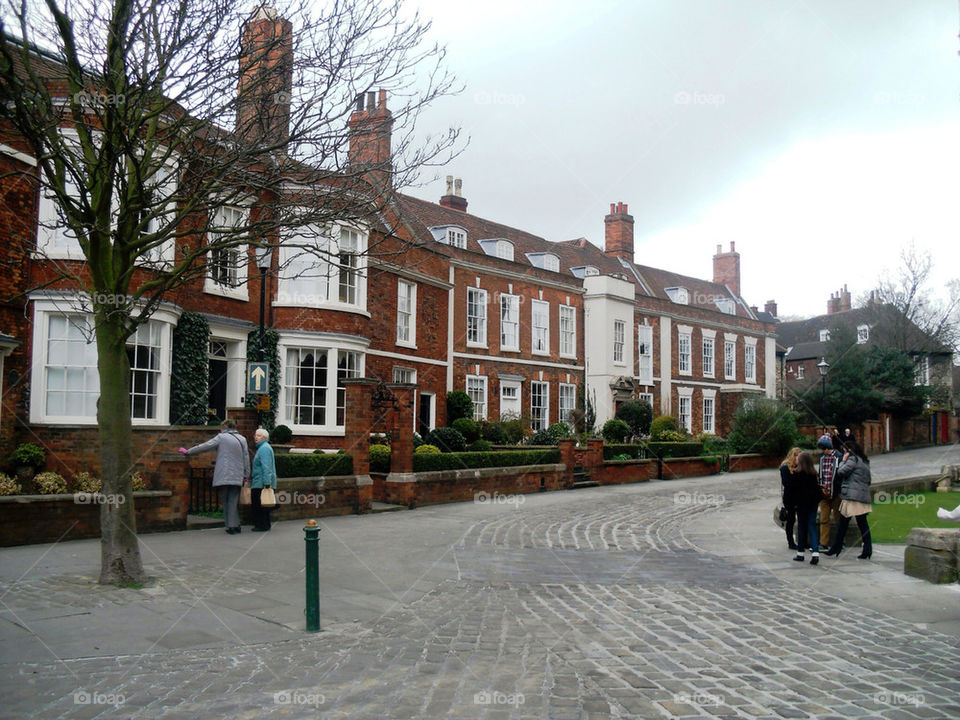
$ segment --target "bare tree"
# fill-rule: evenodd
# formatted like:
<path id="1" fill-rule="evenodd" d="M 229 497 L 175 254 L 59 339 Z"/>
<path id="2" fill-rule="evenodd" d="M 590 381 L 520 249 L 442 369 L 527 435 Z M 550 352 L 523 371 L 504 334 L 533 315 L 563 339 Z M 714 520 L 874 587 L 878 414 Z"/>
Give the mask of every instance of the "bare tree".
<path id="1" fill-rule="evenodd" d="M 125 344 L 171 292 L 211 275 L 228 284 L 243 283 L 254 247 L 287 249 L 274 257 L 274 272 L 291 259 L 289 247 L 336 262 L 347 248 L 324 230 L 335 222 L 376 223 L 384 242 L 394 241 L 389 212 L 391 193 L 413 181 L 422 168 L 444 162 L 457 147 L 457 131 L 418 141 L 412 133 L 421 110 L 454 87 L 443 67 L 444 49 L 424 42 L 429 24 L 403 10 L 400 0 L 288 4 L 253 9 L 237 0 L 119 0 L 60 4 L 55 0 L 35 4 L 8 0 L 0 19 L 0 141 L 36 162 L 4 177 L 4 182 L 31 183 L 56 206 L 56 217 L 42 218 L 34 246 L 7 255 L 22 258 L 24 250 L 45 257 L 43 285 L 70 292 L 92 316 L 97 345 L 100 392 L 97 414 L 104 495 L 124 496 L 124 502 L 101 505 L 101 583 L 142 582 L 144 575 L 135 529 L 131 483 L 132 455 L 130 365 Z M 390 89 L 392 109 L 373 91 L 378 88 Z"/>
<path id="2" fill-rule="evenodd" d="M 914 352 L 918 351 L 935 352 L 941 351 L 944 346 L 955 351 L 960 347 L 960 279 L 950 279 L 940 293 L 935 293 L 931 288 L 931 274 L 935 261 L 929 252 L 920 252 L 912 243 L 901 251 L 899 267 L 896 272 L 886 274 L 880 281 L 874 291 L 859 299 L 859 305 L 866 305 L 872 302 L 890 305 L 900 312 L 894 324 L 893 345 L 900 350 Z M 919 343 L 925 338 L 925 343 Z"/>

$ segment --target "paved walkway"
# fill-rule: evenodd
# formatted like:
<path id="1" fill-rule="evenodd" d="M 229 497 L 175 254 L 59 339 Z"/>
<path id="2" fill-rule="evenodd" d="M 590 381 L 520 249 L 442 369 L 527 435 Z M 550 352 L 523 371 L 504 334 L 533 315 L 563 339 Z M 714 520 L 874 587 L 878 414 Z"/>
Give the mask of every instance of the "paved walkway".
<path id="1" fill-rule="evenodd" d="M 0 550 L 0 717 L 6 718 L 500 718 L 960 718 L 960 678 L 955 671 L 960 634 L 960 588 L 931 585 L 902 576 L 902 547 L 878 546 L 871 562 L 856 561 L 854 552 L 823 560 L 819 568 L 794 562 L 770 516 L 779 483 L 775 470 L 714 477 L 503 498 L 503 502 L 463 503 L 378 515 L 321 520 L 321 634 L 303 634 L 302 523 L 280 523 L 268 534 L 225 535 L 222 529 L 142 536 L 144 559 L 156 581 L 141 590 L 97 587 L 98 543 L 86 541 Z M 876 476 L 924 474 L 960 460 L 960 448 L 918 450 L 874 459 Z"/>

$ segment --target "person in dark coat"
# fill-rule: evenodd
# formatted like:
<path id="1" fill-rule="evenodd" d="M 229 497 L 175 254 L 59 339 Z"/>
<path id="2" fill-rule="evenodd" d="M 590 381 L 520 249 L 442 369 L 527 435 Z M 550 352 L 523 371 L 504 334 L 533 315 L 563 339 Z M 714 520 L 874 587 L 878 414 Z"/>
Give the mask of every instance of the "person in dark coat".
<path id="1" fill-rule="evenodd" d="M 794 550 L 798 548 L 795 538 L 795 524 L 797 515 L 795 506 L 788 502 L 786 489 L 789 482 L 790 474 L 798 469 L 798 458 L 802 451 L 799 447 L 795 447 L 790 450 L 780 466 L 781 486 L 782 497 L 784 508 L 788 514 L 785 526 L 785 530 L 788 542 L 788 548 Z"/>
<path id="2" fill-rule="evenodd" d="M 841 493 L 840 517 L 837 534 L 832 546 L 825 554 L 835 557 L 842 552 L 844 539 L 851 517 L 855 517 L 862 540 L 862 550 L 857 559 L 869 559 L 872 555 L 872 544 L 867 515 L 872 509 L 872 498 L 870 490 L 871 476 L 869 461 L 861 446 L 855 441 L 846 441 L 847 450 L 837 470 L 837 476 L 841 481 Z"/>
<path id="3" fill-rule="evenodd" d="M 796 508 L 798 529 L 797 553 L 793 559 L 801 563 L 805 558 L 804 552 L 808 547 L 811 551 L 810 565 L 817 565 L 819 561 L 819 546 L 817 528 L 817 512 L 822 495 L 813 456 L 807 452 L 801 452 L 798 457 L 797 469 L 789 474 L 784 494 L 784 504 L 789 503 Z"/>

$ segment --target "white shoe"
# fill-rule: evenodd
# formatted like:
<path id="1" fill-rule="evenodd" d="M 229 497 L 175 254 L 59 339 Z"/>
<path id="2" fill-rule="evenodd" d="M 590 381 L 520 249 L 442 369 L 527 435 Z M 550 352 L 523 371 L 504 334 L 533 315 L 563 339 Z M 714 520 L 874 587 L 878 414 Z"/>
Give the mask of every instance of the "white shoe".
<path id="1" fill-rule="evenodd" d="M 960 506 L 951 511 L 949 511 L 941 507 L 938 509 L 937 514 L 938 518 L 942 520 L 947 520 L 955 522 L 960 522 Z"/>

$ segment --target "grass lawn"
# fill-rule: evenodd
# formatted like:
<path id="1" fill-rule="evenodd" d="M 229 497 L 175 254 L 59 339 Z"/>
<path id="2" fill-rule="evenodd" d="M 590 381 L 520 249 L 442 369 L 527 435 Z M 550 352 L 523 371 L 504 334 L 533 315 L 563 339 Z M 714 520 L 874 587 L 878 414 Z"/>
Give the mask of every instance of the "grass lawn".
<path id="1" fill-rule="evenodd" d="M 868 517 L 873 542 L 904 544 L 908 533 L 915 527 L 944 528 L 959 529 L 960 524 L 941 520 L 937 516 L 937 510 L 940 506 L 952 511 L 960 502 L 960 492 L 939 493 L 935 492 L 917 493 L 898 493 L 888 494 L 883 498 L 878 494 L 874 499 L 873 510 Z M 851 519 L 851 526 L 855 524 Z"/>

